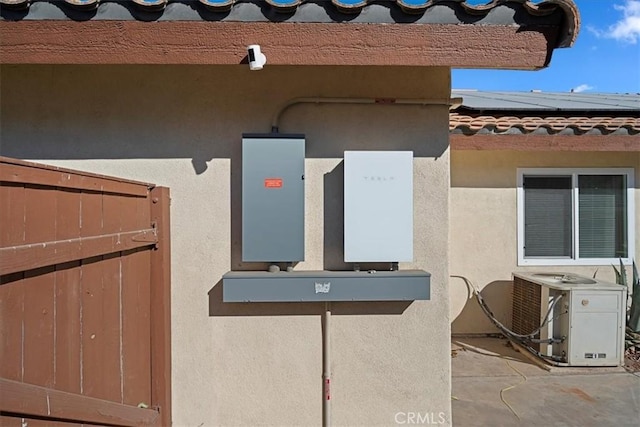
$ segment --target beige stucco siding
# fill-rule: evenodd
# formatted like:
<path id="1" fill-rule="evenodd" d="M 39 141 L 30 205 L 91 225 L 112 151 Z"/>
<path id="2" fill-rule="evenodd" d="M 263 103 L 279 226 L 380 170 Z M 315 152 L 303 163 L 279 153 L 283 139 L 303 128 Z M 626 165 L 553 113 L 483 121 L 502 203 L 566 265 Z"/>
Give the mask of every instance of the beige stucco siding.
<path id="1" fill-rule="evenodd" d="M 1 154 L 154 183 L 171 188 L 172 273 L 173 407 L 175 426 L 249 425 L 320 425 L 322 421 L 322 379 L 321 304 L 224 304 L 221 300 L 221 276 L 229 270 L 251 267 L 241 261 L 240 145 L 242 132 L 270 132 L 272 117 L 282 103 L 294 97 L 324 96 L 331 97 L 447 98 L 451 87 L 448 68 L 376 67 L 267 67 L 261 72 L 251 72 L 245 66 L 13 66 L 2 66 Z M 282 117 L 280 131 L 306 134 L 306 259 L 296 269 L 341 268 L 341 159 L 345 149 L 414 150 L 414 259 L 400 268 L 423 268 L 432 273 L 431 300 L 411 303 L 335 304 L 332 328 L 332 400 L 334 425 L 393 425 L 399 412 L 443 414 L 450 424 L 450 331 L 448 278 L 449 194 L 448 107 L 303 105 L 290 108 Z"/>
<path id="2" fill-rule="evenodd" d="M 635 168 L 635 217 L 636 243 L 635 260 L 640 259 L 640 242 L 637 235 L 640 228 L 640 153 L 572 152 L 453 151 L 451 157 L 451 257 L 450 270 L 452 275 L 461 275 L 470 279 L 483 290 L 483 295 L 497 318 L 507 325 L 511 325 L 511 272 L 524 270 L 573 272 L 591 276 L 597 271 L 597 278 L 615 282 L 614 272 L 610 265 L 598 266 L 553 266 L 517 267 L 517 206 L 516 202 L 517 168 L 553 167 L 558 168 L 611 168 L 616 167 Z M 497 331 L 482 313 L 474 299 L 469 299 L 465 284 L 460 279 L 451 279 L 451 312 L 453 333 L 484 333 Z"/>

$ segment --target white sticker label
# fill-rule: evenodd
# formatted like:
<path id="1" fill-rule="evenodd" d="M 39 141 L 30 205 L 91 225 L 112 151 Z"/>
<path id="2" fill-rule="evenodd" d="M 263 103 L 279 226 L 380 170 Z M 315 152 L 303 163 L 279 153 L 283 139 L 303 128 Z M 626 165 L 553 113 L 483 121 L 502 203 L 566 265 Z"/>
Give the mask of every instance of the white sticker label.
<path id="1" fill-rule="evenodd" d="M 315 285 L 315 292 L 316 294 L 321 293 L 329 293 L 331 282 L 321 283 L 316 282 Z"/>

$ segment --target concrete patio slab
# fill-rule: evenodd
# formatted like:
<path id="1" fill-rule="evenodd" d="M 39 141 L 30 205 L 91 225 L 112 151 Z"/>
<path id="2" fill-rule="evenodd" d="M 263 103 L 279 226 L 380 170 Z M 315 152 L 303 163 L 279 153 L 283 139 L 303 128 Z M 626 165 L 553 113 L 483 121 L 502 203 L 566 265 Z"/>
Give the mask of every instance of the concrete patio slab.
<path id="1" fill-rule="evenodd" d="M 541 368 L 526 357 L 513 349 L 506 340 L 499 338 L 454 338 L 452 342 L 453 410 L 453 422 L 455 426 L 526 426 L 530 425 L 559 426 L 640 426 L 640 376 L 624 371 L 598 368 L 579 368 L 573 371 L 569 368 L 551 372 Z"/>

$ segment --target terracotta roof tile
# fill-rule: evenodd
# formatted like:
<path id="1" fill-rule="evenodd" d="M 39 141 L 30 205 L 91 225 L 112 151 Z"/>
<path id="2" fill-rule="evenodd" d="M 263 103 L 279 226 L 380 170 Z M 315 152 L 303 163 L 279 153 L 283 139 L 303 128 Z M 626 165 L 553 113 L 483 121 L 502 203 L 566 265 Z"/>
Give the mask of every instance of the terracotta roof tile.
<path id="1" fill-rule="evenodd" d="M 540 133 L 552 134 L 567 133 L 572 133 L 576 135 L 597 133 L 603 135 L 612 134 L 633 135 L 640 134 L 640 117 L 606 117 L 602 116 L 594 117 L 527 117 L 460 114 L 451 111 L 449 128 L 452 133 L 458 133 L 470 135 L 478 133 L 489 133 L 498 134 L 519 133 L 523 134 Z"/>
<path id="2" fill-rule="evenodd" d="M 7 20 L 44 20 L 57 19 L 90 20 L 161 20 L 248 21 L 346 23 L 355 22 L 378 23 L 509 25 L 527 26 L 532 25 L 561 27 L 561 32 L 555 47 L 566 47 L 572 45 L 577 36 L 580 21 L 578 9 L 573 0 L 544 0 L 536 3 L 528 0 L 486 0 L 486 4 L 472 5 L 463 0 L 125 0 L 0 0 L 0 16 Z"/>

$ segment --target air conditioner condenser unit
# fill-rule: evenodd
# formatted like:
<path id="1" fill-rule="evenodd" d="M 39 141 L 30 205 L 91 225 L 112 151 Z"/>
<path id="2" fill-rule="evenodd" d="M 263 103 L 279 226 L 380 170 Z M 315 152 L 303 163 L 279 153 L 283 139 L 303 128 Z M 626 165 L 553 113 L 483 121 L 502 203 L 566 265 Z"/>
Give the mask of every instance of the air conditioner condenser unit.
<path id="1" fill-rule="evenodd" d="M 539 346 L 539 350 L 542 354 L 572 366 L 621 366 L 624 362 L 624 333 L 626 313 L 626 287 L 574 274 L 573 273 L 514 273 L 512 328 L 516 334 L 528 334 L 540 327 L 548 312 L 548 321 L 540 331 L 539 337 L 542 342 Z"/>

